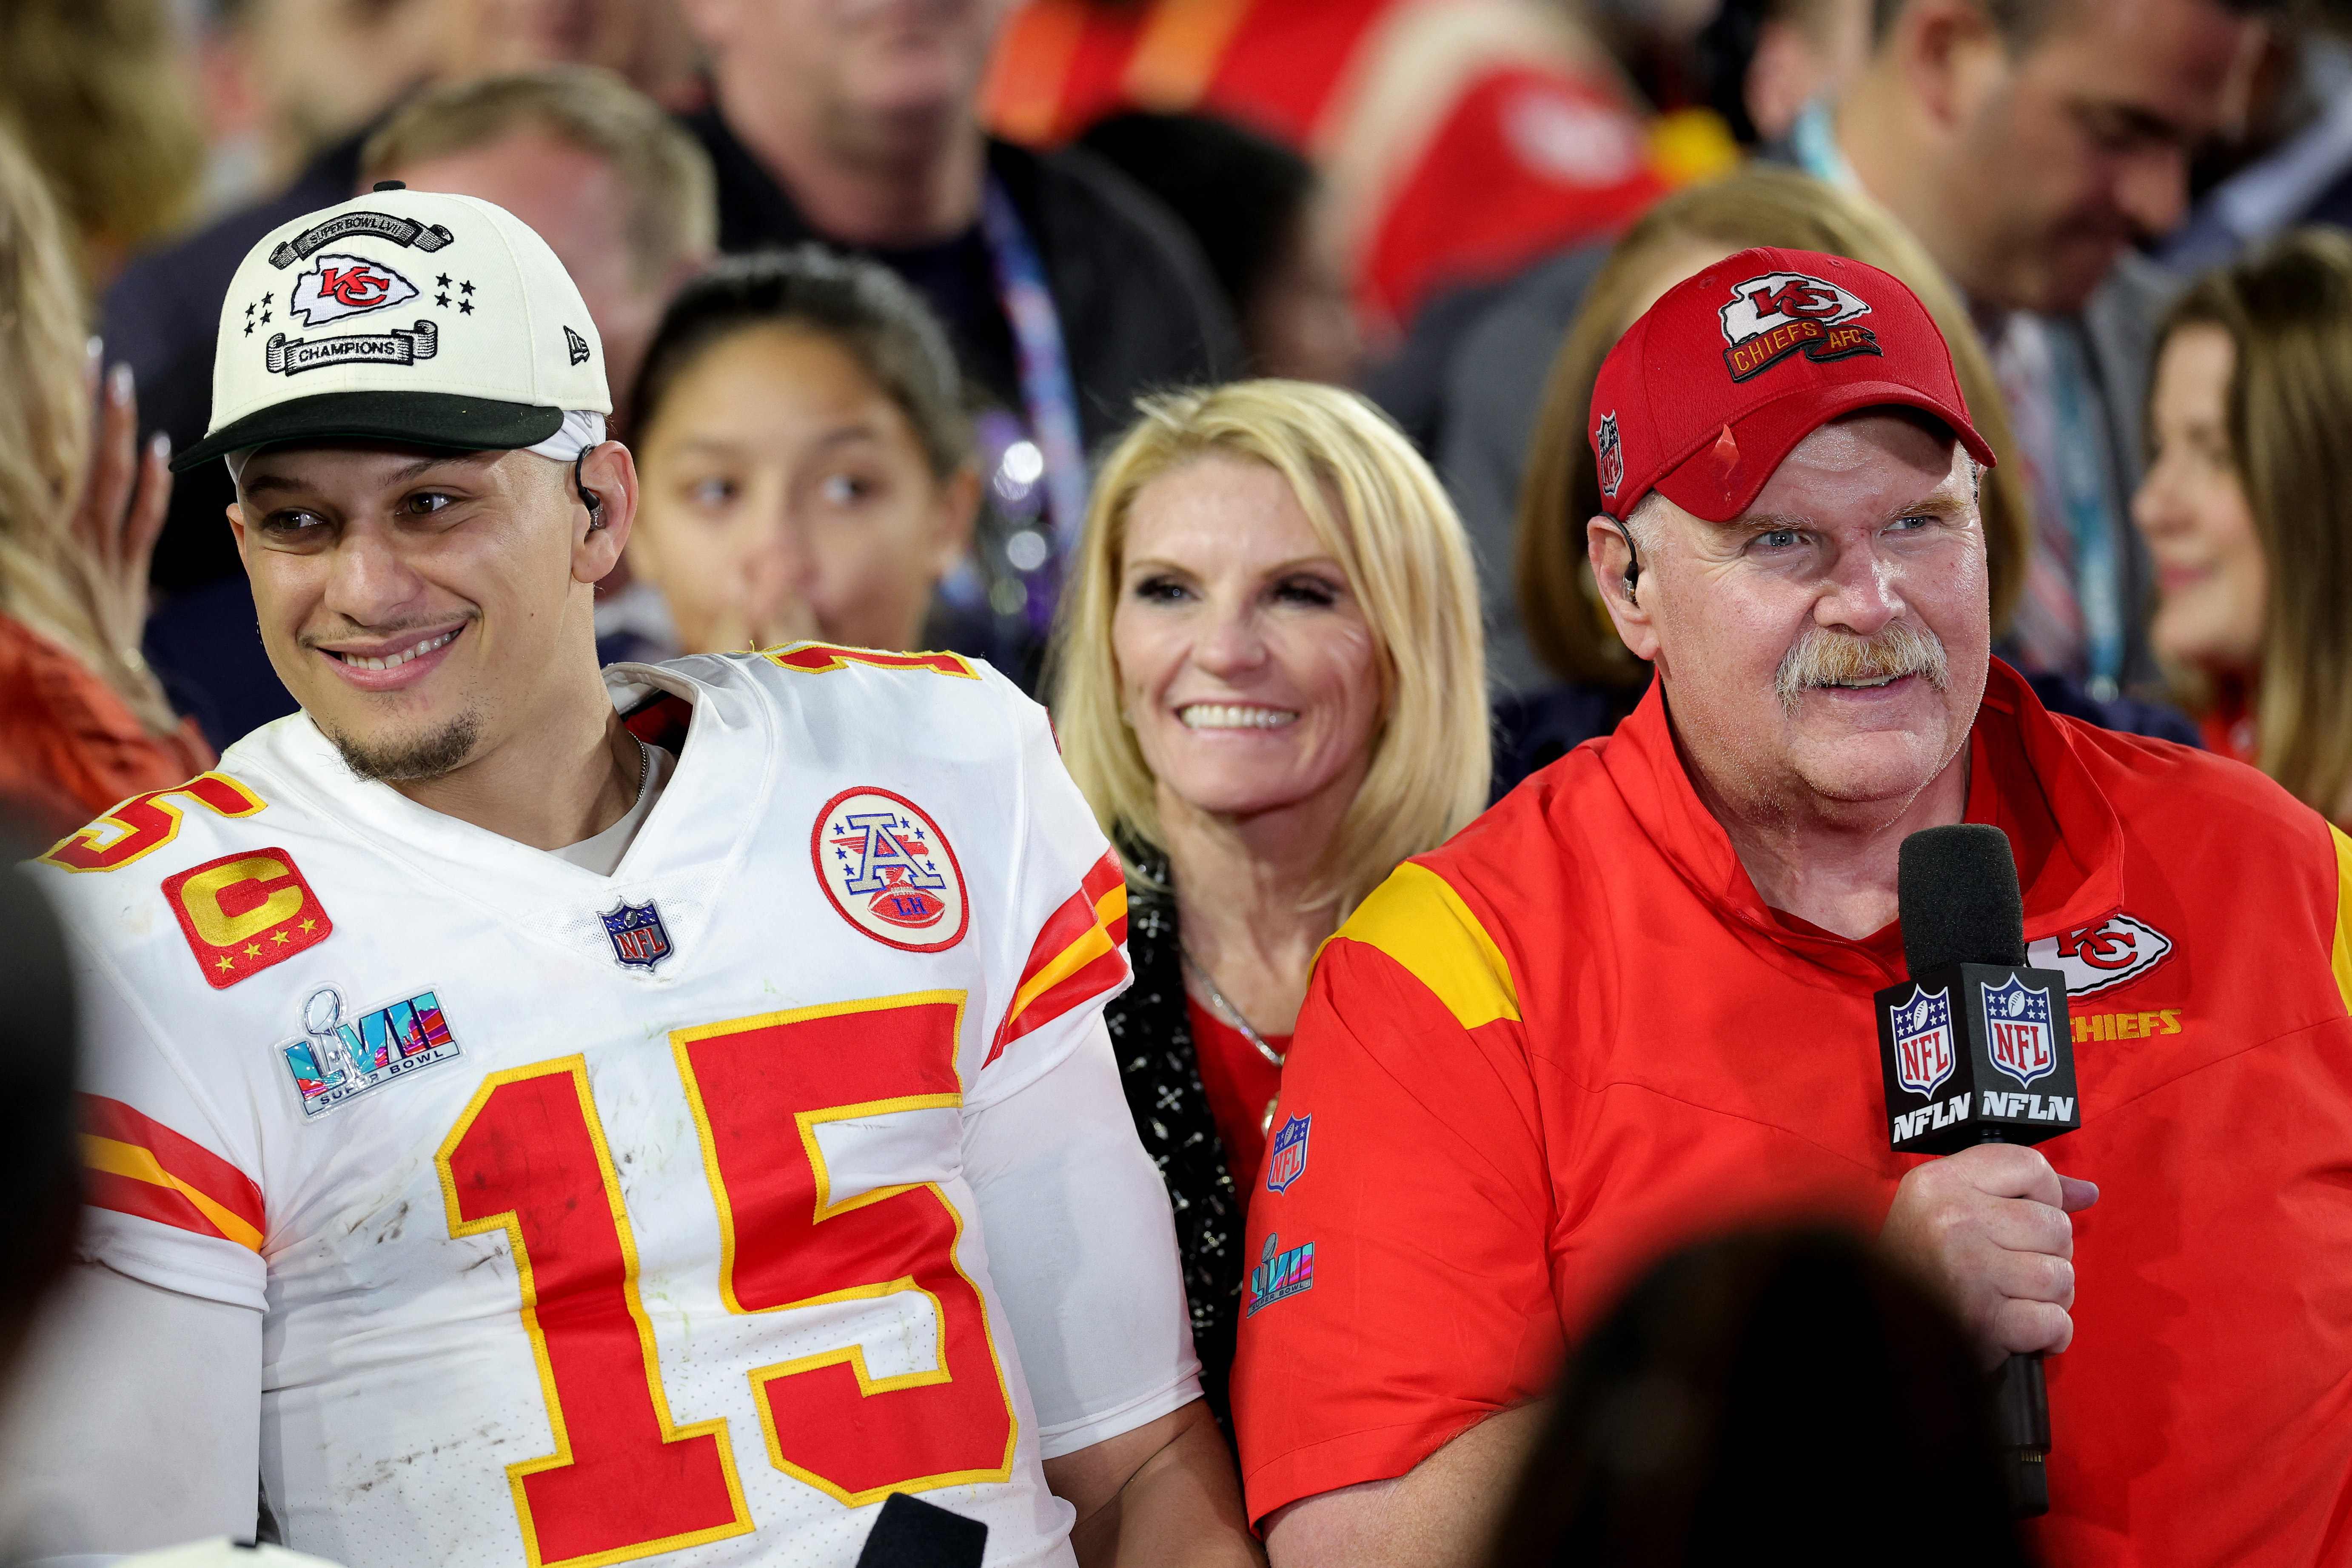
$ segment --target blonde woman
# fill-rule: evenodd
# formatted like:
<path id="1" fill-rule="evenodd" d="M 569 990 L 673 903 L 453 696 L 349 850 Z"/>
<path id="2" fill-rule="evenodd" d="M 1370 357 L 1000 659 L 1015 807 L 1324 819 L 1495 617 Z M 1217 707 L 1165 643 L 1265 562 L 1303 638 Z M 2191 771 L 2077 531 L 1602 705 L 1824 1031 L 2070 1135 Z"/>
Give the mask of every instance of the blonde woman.
<path id="1" fill-rule="evenodd" d="M 0 132 L 0 809 L 39 833 L 62 833 L 130 795 L 177 784 L 211 764 L 212 756 L 191 725 L 176 720 L 139 654 L 149 563 L 169 492 L 166 445 L 135 450 L 136 413 L 127 370 L 107 376 L 96 430 L 90 415 L 94 360 L 82 332 L 83 310 L 69 243 L 55 204 L 28 158 L 5 131 Z"/>
<path id="2" fill-rule="evenodd" d="M 1263 379 L 1150 399 L 1102 471 L 1065 600 L 1050 679 L 1058 733 L 1069 769 L 1128 864 L 1136 984 L 1108 1013 L 1139 1132 L 1171 1187 L 1209 1398 L 1223 1416 L 1241 1282 L 1240 1219 L 1259 1180 L 1284 1180 L 1286 1146 L 1267 1121 L 1317 947 L 1402 859 L 1437 846 L 1486 802 L 1489 754 L 1475 574 L 1461 525 L 1435 478 L 1402 436 L 1360 396 L 1321 384 Z"/>

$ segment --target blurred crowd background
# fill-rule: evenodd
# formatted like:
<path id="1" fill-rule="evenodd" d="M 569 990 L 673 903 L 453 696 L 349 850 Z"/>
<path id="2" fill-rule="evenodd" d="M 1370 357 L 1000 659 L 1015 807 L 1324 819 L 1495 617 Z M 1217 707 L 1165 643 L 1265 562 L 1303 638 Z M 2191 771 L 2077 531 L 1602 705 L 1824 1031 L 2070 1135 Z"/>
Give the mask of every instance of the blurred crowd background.
<path id="1" fill-rule="evenodd" d="M 1440 475 L 1475 553 L 1501 787 L 1615 721 L 1643 686 L 1585 588 L 1581 520 L 1594 510 L 1582 399 L 1614 335 L 1672 281 L 1751 243 L 1837 249 L 1892 268 L 1936 304 L 2002 460 L 1989 504 L 2003 649 L 2063 710 L 2239 753 L 2341 820 L 2352 815 L 2352 686 L 2342 620 L 2347 254 L 2332 226 L 2352 220 L 2352 53 L 2343 0 L 13 0 L 0 14 L 0 177 L 14 274 L 0 310 L 28 365 L 89 339 L 76 381 L 10 375 L 0 507 L 16 681 L 89 743 L 15 749 L 13 787 L 72 819 L 290 709 L 254 633 L 218 468 L 164 480 L 160 453 L 204 433 L 221 296 L 237 258 L 268 227 L 390 178 L 499 201 L 546 235 L 581 285 L 608 345 L 618 426 L 647 470 L 647 514 L 599 620 L 614 657 L 820 637 L 982 653 L 1035 684 L 1099 458 L 1146 394 L 1256 374 L 1354 387 L 1399 426 Z M 811 468 L 811 433 L 864 399 L 888 484 Z M 36 231 L 59 226 L 69 275 L 45 277 Z"/>

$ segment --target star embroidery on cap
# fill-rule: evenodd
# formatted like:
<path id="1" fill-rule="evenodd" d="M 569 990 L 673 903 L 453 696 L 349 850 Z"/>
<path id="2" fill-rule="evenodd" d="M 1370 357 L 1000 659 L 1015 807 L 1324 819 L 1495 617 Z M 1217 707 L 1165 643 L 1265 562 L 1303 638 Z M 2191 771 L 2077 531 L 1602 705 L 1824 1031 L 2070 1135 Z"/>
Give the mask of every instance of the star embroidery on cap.
<path id="1" fill-rule="evenodd" d="M 446 308 L 451 303 L 448 296 L 446 292 L 436 293 L 435 301 L 437 307 Z"/>
<path id="2" fill-rule="evenodd" d="M 261 298 L 260 302 L 265 309 L 271 304 L 274 297 L 273 293 L 266 292 Z"/>
<path id="3" fill-rule="evenodd" d="M 463 281 L 459 285 L 462 293 L 470 296 L 474 291 L 475 286 L 469 281 Z"/>
<path id="4" fill-rule="evenodd" d="M 268 324 L 273 320 L 270 312 L 265 310 L 259 318 L 261 324 Z"/>
<path id="5" fill-rule="evenodd" d="M 244 335 L 251 336 L 255 329 L 255 323 L 249 319 L 246 323 L 243 330 Z"/>
<path id="6" fill-rule="evenodd" d="M 445 274 L 437 275 L 436 288 L 447 289 L 451 283 L 451 276 Z"/>
<path id="7" fill-rule="evenodd" d="M 474 310 L 474 306 L 470 300 L 461 300 L 457 307 L 462 314 L 470 315 Z"/>
<path id="8" fill-rule="evenodd" d="M 257 303 L 249 302 L 244 310 L 248 321 L 253 317 L 257 308 Z"/>

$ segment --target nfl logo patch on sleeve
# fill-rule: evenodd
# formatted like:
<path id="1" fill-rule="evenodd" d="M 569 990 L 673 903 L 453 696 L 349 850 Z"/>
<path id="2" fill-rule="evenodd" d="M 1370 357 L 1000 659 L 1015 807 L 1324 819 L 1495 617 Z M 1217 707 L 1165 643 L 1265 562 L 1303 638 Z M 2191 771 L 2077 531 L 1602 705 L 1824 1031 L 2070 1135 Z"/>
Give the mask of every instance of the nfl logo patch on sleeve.
<path id="1" fill-rule="evenodd" d="M 968 905 L 959 862 L 944 834 L 926 813 L 905 797 L 880 788 L 864 787 L 841 792 L 821 810 L 812 831 L 811 849 L 817 878 L 836 910 L 857 930 L 889 946 L 918 952 L 942 952 L 962 939 L 968 921 Z"/>
<path id="2" fill-rule="evenodd" d="M 1276 1132 L 1271 1148 L 1265 1185 L 1269 1192 L 1280 1194 L 1305 1174 L 1307 1164 L 1312 1116 L 1289 1116 Z"/>
<path id="3" fill-rule="evenodd" d="M 229 854 L 165 879 L 161 888 L 210 986 L 222 990 L 320 943 L 333 931 L 332 922 L 286 850 L 279 847 Z"/>

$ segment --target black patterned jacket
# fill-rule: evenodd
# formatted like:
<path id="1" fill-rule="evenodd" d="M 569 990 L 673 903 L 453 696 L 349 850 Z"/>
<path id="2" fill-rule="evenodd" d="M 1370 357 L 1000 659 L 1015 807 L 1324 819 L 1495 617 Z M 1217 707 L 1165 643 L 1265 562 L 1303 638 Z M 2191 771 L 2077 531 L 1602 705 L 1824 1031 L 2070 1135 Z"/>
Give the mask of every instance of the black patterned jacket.
<path id="1" fill-rule="evenodd" d="M 1189 1023 L 1173 899 L 1130 879 L 1128 942 L 1135 976 L 1132 986 L 1109 1005 L 1105 1016 L 1140 1142 L 1154 1161 L 1168 1189 L 1206 1399 L 1230 1437 L 1229 1384 L 1238 1322 L 1243 1279 L 1243 1212 L 1202 1085 Z"/>

